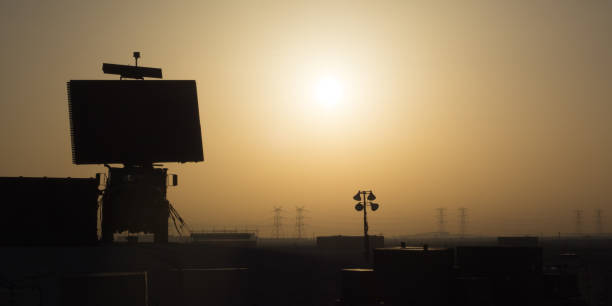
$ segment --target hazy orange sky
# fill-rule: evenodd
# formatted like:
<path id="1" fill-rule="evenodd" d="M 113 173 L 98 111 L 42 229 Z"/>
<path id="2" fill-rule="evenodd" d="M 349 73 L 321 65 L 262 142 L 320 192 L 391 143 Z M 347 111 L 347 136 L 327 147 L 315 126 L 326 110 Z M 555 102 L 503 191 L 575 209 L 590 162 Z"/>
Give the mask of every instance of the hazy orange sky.
<path id="1" fill-rule="evenodd" d="M 0 176 L 90 177 L 105 170 L 102 166 L 75 166 L 71 160 L 66 81 L 73 79 L 117 79 L 101 72 L 101 63 L 133 64 L 132 51 L 142 51 L 141 66 L 162 67 L 165 79 L 196 79 L 206 162 L 165 165 L 179 175 L 180 185 L 168 191 L 171 202 L 194 229 L 258 227 L 261 235 L 270 235 L 274 205 L 285 208 L 285 234 L 293 235 L 295 206 L 307 207 L 307 234 L 361 234 L 361 215 L 353 209 L 352 197 L 358 189 L 374 189 L 382 208 L 370 215 L 370 232 L 394 235 L 437 231 L 435 208 L 447 207 L 447 231 L 458 232 L 458 207 L 468 207 L 468 234 L 550 234 L 574 232 L 573 209 L 584 209 L 584 232 L 594 231 L 594 209 L 603 208 L 605 216 L 612 216 L 612 2 L 604 1 L 103 1 L 0 1 L 0 68 Z M 337 98 L 329 104 L 319 98 L 316 85 L 331 78 Z"/>

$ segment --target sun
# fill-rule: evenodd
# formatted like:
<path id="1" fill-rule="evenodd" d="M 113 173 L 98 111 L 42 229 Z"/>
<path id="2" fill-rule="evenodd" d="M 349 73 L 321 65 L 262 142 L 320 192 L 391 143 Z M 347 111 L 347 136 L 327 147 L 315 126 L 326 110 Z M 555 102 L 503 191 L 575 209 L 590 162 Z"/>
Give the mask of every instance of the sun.
<path id="1" fill-rule="evenodd" d="M 314 90 L 314 96 L 316 101 L 320 104 L 327 107 L 332 107 L 337 105 L 344 99 L 345 93 L 345 87 L 342 81 L 335 76 L 327 75 L 318 78 L 315 83 Z"/>

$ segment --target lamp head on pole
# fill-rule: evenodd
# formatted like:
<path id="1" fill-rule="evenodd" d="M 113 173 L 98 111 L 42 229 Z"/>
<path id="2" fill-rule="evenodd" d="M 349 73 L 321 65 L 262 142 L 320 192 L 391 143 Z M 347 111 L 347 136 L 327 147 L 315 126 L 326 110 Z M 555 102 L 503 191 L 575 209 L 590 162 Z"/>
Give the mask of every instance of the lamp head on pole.
<path id="1" fill-rule="evenodd" d="M 372 211 L 376 211 L 379 207 L 379 204 L 377 203 L 370 203 L 370 208 L 371 206 Z"/>
<path id="2" fill-rule="evenodd" d="M 361 201 L 361 191 L 358 191 L 353 198 L 355 201 Z"/>
<path id="3" fill-rule="evenodd" d="M 371 192 L 370 192 L 367 198 L 367 200 L 372 201 L 376 199 L 376 196 Z"/>
<path id="4" fill-rule="evenodd" d="M 364 209 L 364 208 L 363 204 L 359 203 L 358 202 L 355 206 L 355 210 L 360 211 Z"/>

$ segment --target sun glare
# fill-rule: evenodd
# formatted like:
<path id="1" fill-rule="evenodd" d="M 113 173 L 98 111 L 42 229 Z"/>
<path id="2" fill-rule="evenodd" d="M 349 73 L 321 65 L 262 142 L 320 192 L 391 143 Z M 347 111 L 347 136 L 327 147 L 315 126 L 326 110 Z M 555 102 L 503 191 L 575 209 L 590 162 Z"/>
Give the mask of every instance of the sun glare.
<path id="1" fill-rule="evenodd" d="M 344 97 L 344 85 L 338 78 L 331 76 L 325 76 L 318 79 L 315 85 L 314 91 L 315 99 L 321 104 L 327 107 L 336 106 Z"/>

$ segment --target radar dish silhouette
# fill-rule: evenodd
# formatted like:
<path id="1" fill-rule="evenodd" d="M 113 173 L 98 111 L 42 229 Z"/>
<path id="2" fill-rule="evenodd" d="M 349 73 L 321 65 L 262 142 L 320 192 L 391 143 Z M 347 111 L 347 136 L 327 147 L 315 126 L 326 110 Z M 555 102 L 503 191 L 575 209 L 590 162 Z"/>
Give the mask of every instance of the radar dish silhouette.
<path id="1" fill-rule="evenodd" d="M 74 164 L 108 164 L 112 163 L 135 164 L 146 164 L 158 162 L 198 162 L 204 160 L 196 86 L 194 80 L 70 80 L 68 84 L 68 96 L 73 159 Z"/>

